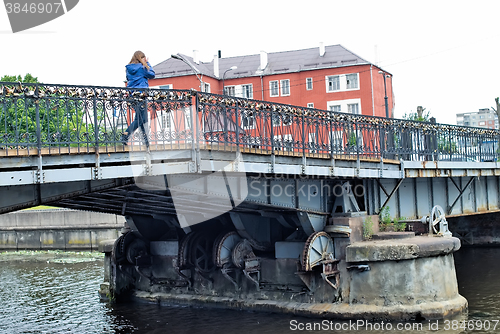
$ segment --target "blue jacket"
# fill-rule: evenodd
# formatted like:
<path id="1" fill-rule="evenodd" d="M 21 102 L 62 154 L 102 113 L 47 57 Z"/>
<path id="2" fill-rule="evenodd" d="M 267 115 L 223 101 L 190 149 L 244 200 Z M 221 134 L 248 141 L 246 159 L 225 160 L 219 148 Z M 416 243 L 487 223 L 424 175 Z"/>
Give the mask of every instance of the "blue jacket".
<path id="1" fill-rule="evenodd" d="M 127 87 L 134 88 L 149 88 L 148 79 L 152 79 L 155 77 L 155 73 L 151 65 L 148 63 L 150 68 L 149 72 L 140 62 L 135 64 L 130 64 L 126 65 L 126 69 Z"/>

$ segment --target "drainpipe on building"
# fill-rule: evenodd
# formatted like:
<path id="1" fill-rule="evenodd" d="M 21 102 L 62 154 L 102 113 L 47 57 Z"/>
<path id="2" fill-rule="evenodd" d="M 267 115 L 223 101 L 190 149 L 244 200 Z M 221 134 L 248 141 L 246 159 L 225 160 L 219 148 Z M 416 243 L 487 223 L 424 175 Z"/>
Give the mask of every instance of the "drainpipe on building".
<path id="1" fill-rule="evenodd" d="M 374 99 L 373 82 L 373 71 L 372 73 L 373 64 L 371 64 L 370 67 L 371 86 L 371 90 L 372 104 L 372 116 L 375 116 L 374 109 L 375 109 L 374 104 Z"/>
<path id="2" fill-rule="evenodd" d="M 264 75 L 260 74 L 261 88 L 261 100 L 264 101 L 264 93 L 263 80 L 263 76 Z"/>

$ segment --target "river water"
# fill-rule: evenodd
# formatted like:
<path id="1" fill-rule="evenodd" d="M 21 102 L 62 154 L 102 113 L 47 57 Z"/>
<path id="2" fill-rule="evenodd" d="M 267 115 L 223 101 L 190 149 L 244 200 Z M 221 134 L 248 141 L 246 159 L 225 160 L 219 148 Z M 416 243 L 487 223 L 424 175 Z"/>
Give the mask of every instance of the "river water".
<path id="1" fill-rule="evenodd" d="M 0 253 L 0 333 L 151 333 L 219 333 L 224 334 L 305 332 L 310 333 L 340 332 L 347 333 L 386 333 L 391 329 L 395 332 L 416 333 L 434 333 L 438 332 L 491 333 L 500 332 L 500 280 L 500 248 L 466 248 L 455 253 L 455 259 L 460 293 L 469 300 L 469 312 L 446 322 L 394 323 L 362 323 L 327 321 L 274 314 L 255 313 L 229 310 L 214 310 L 179 307 L 169 307 L 147 304 L 126 304 L 110 305 L 99 301 L 97 291 L 103 278 L 103 264 L 102 257 L 87 254 L 59 259 L 53 257 L 47 259 L 42 255 L 24 254 L 11 259 Z M 343 324 L 345 330 L 336 331 Z M 471 329 L 460 329 L 465 325 Z"/>

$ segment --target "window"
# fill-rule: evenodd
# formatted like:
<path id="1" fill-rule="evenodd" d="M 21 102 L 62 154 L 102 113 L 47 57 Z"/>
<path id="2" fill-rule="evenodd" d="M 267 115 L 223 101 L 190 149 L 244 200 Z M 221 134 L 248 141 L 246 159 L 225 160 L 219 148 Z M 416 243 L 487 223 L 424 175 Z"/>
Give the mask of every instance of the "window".
<path id="1" fill-rule="evenodd" d="M 279 135 L 277 135 L 273 137 L 274 141 L 274 148 L 275 150 L 286 151 L 292 151 L 293 149 L 293 139 L 291 134 L 284 134 L 283 136 Z"/>
<path id="2" fill-rule="evenodd" d="M 289 96 L 290 94 L 290 80 L 288 79 L 284 79 L 286 80 L 281 80 L 281 95 L 284 96 Z"/>
<path id="3" fill-rule="evenodd" d="M 165 111 L 167 112 L 162 112 L 161 117 L 161 128 L 165 130 L 170 130 L 171 128 L 171 112 L 169 111 Z"/>
<path id="4" fill-rule="evenodd" d="M 309 133 L 309 152 L 312 153 L 317 153 L 318 145 L 316 139 L 316 133 Z"/>
<path id="5" fill-rule="evenodd" d="M 337 112 L 341 112 L 341 105 L 330 105 L 329 108 L 330 111 Z"/>
<path id="6" fill-rule="evenodd" d="M 279 96 L 279 85 L 278 81 L 270 81 L 270 96 L 272 97 Z"/>
<path id="7" fill-rule="evenodd" d="M 359 73 L 353 73 L 351 74 L 346 74 L 330 76 L 325 76 L 326 82 L 326 91 L 329 92 L 345 91 L 352 90 L 359 90 Z"/>
<path id="8" fill-rule="evenodd" d="M 273 126 L 279 126 L 281 123 L 280 114 L 276 113 L 272 113 L 272 122 Z"/>
<path id="9" fill-rule="evenodd" d="M 254 117 L 251 113 L 245 112 L 241 115 L 241 123 L 243 128 L 246 129 L 251 129 L 255 128 L 255 115 Z"/>
<path id="10" fill-rule="evenodd" d="M 314 103 L 307 103 L 307 108 L 314 108 Z"/>
<path id="11" fill-rule="evenodd" d="M 330 144 L 333 151 L 334 152 L 342 152 L 344 148 L 344 137 L 342 129 L 337 131 L 334 131 L 330 132 L 329 140 L 329 144 Z"/>
<path id="12" fill-rule="evenodd" d="M 326 78 L 328 83 L 327 88 L 329 92 L 336 91 L 340 90 L 340 77 L 338 76 L 330 76 Z"/>
<path id="13" fill-rule="evenodd" d="M 173 84 L 165 84 L 167 85 L 163 85 L 150 87 L 152 89 L 173 89 Z"/>
<path id="14" fill-rule="evenodd" d="M 242 97 L 247 98 L 253 98 L 253 86 L 252 84 L 248 84 L 246 85 L 242 85 Z"/>
<path id="15" fill-rule="evenodd" d="M 358 98 L 354 99 L 338 100 L 328 101 L 327 100 L 327 104 L 326 109 L 333 112 L 340 112 L 347 113 L 345 112 L 356 114 L 361 114 L 362 110 L 361 109 L 361 100 Z"/>
<path id="16" fill-rule="evenodd" d="M 306 78 L 306 89 L 308 90 L 312 90 L 313 88 L 313 82 L 312 78 Z"/>
<path id="17" fill-rule="evenodd" d="M 224 94 L 227 95 L 231 96 L 235 96 L 235 86 L 227 86 L 225 87 L 224 88 Z"/>
<path id="18" fill-rule="evenodd" d="M 353 103 L 355 104 L 349 104 L 347 105 L 348 111 L 348 113 L 355 114 L 359 114 L 359 104 L 357 103 Z"/>
<path id="19" fill-rule="evenodd" d="M 202 92 L 210 93 L 210 84 L 208 83 L 204 83 L 206 82 L 202 83 Z"/>
<path id="20" fill-rule="evenodd" d="M 191 127 L 191 116 L 190 111 L 191 111 L 189 107 L 185 107 L 184 109 L 185 119 L 185 125 L 186 129 L 190 129 Z"/>
<path id="21" fill-rule="evenodd" d="M 358 74 L 356 73 L 352 74 L 350 74 L 346 75 L 346 89 L 357 89 L 358 87 Z"/>

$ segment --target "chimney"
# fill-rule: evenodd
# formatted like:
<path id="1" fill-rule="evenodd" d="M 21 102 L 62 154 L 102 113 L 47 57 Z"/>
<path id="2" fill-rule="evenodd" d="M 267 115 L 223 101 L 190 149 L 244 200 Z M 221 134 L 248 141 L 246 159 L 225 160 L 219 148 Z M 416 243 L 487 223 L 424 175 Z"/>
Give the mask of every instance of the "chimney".
<path id="1" fill-rule="evenodd" d="M 195 63 L 199 65 L 198 54 L 198 50 L 193 50 L 193 59 L 194 63 Z"/>
<path id="2" fill-rule="evenodd" d="M 325 47 L 323 42 L 320 42 L 319 45 L 319 56 L 322 57 L 324 56 L 325 52 Z"/>
<path id="3" fill-rule="evenodd" d="M 213 66 L 214 74 L 216 77 L 219 77 L 219 57 L 218 55 L 214 55 L 214 59 L 213 64 L 214 62 Z"/>
<path id="4" fill-rule="evenodd" d="M 263 51 L 261 51 L 260 54 L 260 69 L 263 70 L 267 67 L 268 63 L 268 56 L 267 52 Z"/>

